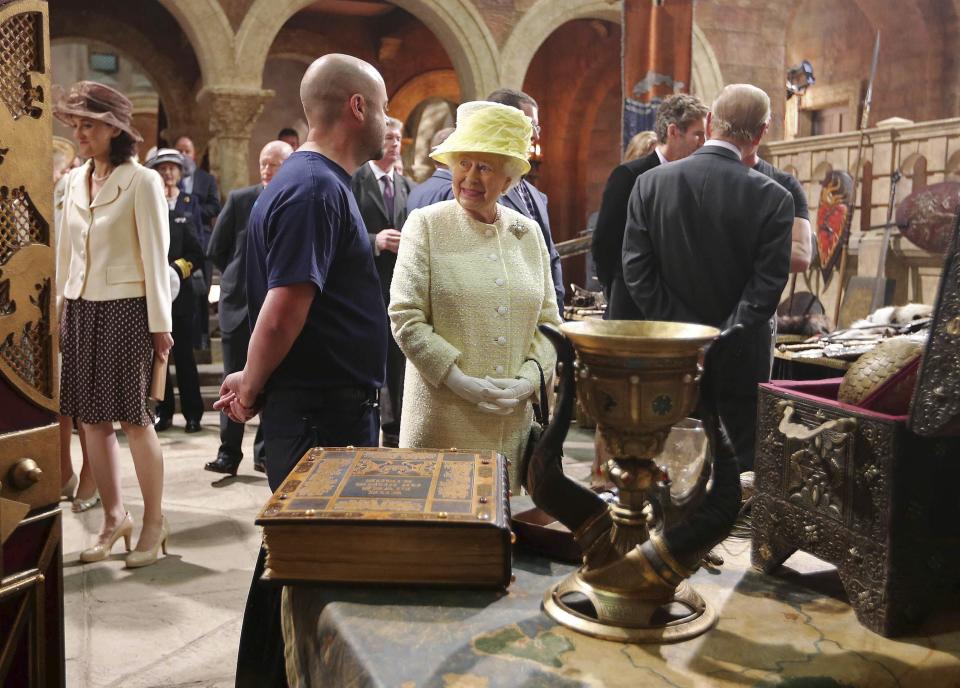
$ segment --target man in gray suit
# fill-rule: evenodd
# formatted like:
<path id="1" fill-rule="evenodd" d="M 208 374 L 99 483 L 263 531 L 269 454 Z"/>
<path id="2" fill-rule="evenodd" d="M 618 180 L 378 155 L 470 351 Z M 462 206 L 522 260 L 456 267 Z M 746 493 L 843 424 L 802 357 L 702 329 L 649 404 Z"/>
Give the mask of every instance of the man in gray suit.
<path id="1" fill-rule="evenodd" d="M 244 368 L 250 337 L 245 283 L 246 229 L 251 210 L 261 192 L 269 183 L 293 149 L 287 142 L 276 140 L 264 145 L 259 157 L 260 183 L 231 192 L 213 230 L 207 253 L 208 257 L 221 272 L 220 293 L 218 314 L 221 332 L 225 376 Z M 221 444 L 216 459 L 205 464 L 204 469 L 214 472 L 235 475 L 242 456 L 243 424 L 232 421 L 221 410 L 220 425 Z M 254 469 L 264 473 L 262 435 L 258 429 L 254 446 Z"/>
<path id="2" fill-rule="evenodd" d="M 394 165 L 400 159 L 403 122 L 388 116 L 383 149 L 383 157 L 361 166 L 353 175 L 351 186 L 368 233 L 381 286 L 385 306 L 389 304 L 389 292 L 401 239 L 401 229 L 407 217 L 407 198 L 414 186 L 407 178 L 395 172 Z M 406 360 L 392 336 L 389 336 L 386 369 L 386 383 L 380 392 L 380 414 L 384 446 L 398 447 L 402 407 L 403 384 Z M 384 326 L 390 329 L 386 321 Z"/>
<path id="3" fill-rule="evenodd" d="M 723 351 L 720 362 L 710 374 L 711 391 L 717 401 L 721 424 L 734 445 L 740 471 L 753 470 L 757 383 L 769 379 L 769 325 L 789 275 L 794 208 L 791 194 L 774 180 L 740 163 L 743 153 L 758 142 L 769 126 L 770 100 L 763 91 L 747 83 L 725 86 L 707 118 L 707 143 L 684 160 L 654 168 L 638 178 L 630 198 L 623 249 L 623 275 L 628 292 L 647 319 L 699 323 L 726 329 L 739 324 L 743 328 Z"/>

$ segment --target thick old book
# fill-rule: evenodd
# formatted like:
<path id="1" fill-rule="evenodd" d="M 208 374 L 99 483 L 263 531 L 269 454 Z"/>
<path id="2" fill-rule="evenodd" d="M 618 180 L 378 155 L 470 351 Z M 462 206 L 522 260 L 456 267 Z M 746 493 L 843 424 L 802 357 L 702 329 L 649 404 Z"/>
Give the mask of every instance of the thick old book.
<path id="1" fill-rule="evenodd" d="M 269 501 L 255 522 L 263 527 L 267 558 L 266 579 L 280 581 L 487 587 L 506 588 L 511 578 L 511 538 L 507 472 L 503 456 L 491 451 L 336 448 L 315 448 L 306 453 Z"/>

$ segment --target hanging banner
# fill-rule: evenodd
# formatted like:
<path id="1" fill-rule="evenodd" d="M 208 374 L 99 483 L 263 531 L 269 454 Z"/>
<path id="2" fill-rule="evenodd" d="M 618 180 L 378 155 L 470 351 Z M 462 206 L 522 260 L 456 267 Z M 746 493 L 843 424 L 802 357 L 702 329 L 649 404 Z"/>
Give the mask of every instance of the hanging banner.
<path id="1" fill-rule="evenodd" d="M 622 131 L 624 149 L 632 137 L 639 132 L 653 129 L 657 108 L 664 98 L 675 93 L 690 91 L 692 52 L 693 0 L 623 0 L 622 67 L 622 84 L 624 103 Z"/>

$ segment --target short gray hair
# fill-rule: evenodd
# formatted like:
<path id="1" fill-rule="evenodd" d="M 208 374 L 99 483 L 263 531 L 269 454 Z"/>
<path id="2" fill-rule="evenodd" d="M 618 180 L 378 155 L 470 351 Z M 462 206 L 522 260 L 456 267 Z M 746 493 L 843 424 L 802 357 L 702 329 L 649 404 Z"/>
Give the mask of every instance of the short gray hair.
<path id="1" fill-rule="evenodd" d="M 770 97 L 762 90 L 750 84 L 732 84 L 724 87 L 712 105 L 712 135 L 725 137 L 739 142 L 748 143 L 760 136 L 771 117 Z"/>
<path id="2" fill-rule="evenodd" d="M 386 129 L 394 129 L 399 130 L 402 134 L 404 126 L 402 121 L 398 119 L 391 116 L 386 116 Z"/>

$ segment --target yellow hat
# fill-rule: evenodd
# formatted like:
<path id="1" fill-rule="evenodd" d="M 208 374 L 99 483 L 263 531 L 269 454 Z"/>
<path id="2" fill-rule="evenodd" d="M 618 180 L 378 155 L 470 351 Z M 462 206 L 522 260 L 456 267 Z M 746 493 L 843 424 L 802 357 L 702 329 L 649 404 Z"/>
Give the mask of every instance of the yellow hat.
<path id="1" fill-rule="evenodd" d="M 532 122 L 520 109 L 496 103 L 485 101 L 474 101 L 461 104 L 457 110 L 457 126 L 454 132 L 430 154 L 433 159 L 448 166 L 452 165 L 454 155 L 460 153 L 484 153 L 502 155 L 519 160 L 524 164 L 523 175 L 529 171 L 528 153 L 532 134 Z"/>

